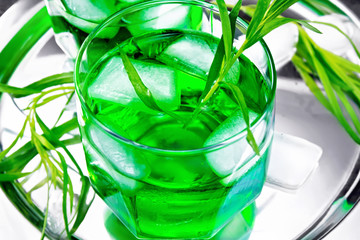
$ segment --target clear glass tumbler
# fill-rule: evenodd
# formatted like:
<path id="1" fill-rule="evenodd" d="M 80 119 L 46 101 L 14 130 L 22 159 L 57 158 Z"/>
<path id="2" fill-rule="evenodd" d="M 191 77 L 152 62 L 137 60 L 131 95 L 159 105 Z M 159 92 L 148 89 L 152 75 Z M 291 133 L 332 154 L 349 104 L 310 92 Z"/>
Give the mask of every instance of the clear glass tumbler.
<path id="1" fill-rule="evenodd" d="M 222 33 L 219 12 L 216 6 L 202 1 L 171 1 L 148 1 L 134 5 L 114 14 L 92 32 L 82 45 L 76 62 L 75 73 L 75 82 L 78 99 L 78 116 L 89 174 L 95 191 L 104 200 L 114 213 L 135 236 L 141 238 L 207 239 L 213 236 L 220 230 L 238 213 L 255 200 L 260 193 L 265 181 L 273 133 L 275 88 L 276 80 L 274 65 L 269 50 L 261 40 L 248 50 L 237 60 L 223 80 L 242 90 L 248 108 L 252 131 L 261 153 L 256 155 L 246 139 L 247 133 L 243 114 L 236 102 L 233 91 L 222 84 L 205 104 L 198 108 L 201 94 L 205 87 L 207 75 Z M 244 39 L 247 24 L 237 18 L 234 43 L 234 49 L 238 49 Z M 129 67 L 127 59 L 135 69 L 141 80 L 128 76 Z"/>

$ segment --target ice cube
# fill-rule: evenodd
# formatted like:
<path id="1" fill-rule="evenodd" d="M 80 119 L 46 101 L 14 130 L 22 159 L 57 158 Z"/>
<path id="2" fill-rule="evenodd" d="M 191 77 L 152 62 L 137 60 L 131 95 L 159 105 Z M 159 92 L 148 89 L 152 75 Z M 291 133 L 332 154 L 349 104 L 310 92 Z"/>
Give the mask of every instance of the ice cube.
<path id="1" fill-rule="evenodd" d="M 163 4 L 163 5 L 152 7 L 139 11 L 133 13 L 124 17 L 123 20 L 128 25 L 127 27 L 130 32 L 134 35 L 142 34 L 146 31 L 170 28 L 173 29 L 197 29 L 199 24 L 201 23 L 202 12 L 200 8 L 191 7 L 178 4 Z"/>
<path id="2" fill-rule="evenodd" d="M 110 59 L 102 69 L 100 73 L 93 83 L 89 86 L 88 91 L 90 97 L 108 101 L 126 106 L 133 107 L 137 109 L 149 110 L 136 93 L 134 88 L 131 83 L 125 69 L 121 57 L 115 56 Z M 178 108 L 180 104 L 180 90 L 178 86 L 178 72 L 171 68 L 154 62 L 148 62 L 132 59 L 131 61 L 139 74 L 143 82 L 151 92 L 157 104 L 164 110 L 174 110 Z"/>
<path id="3" fill-rule="evenodd" d="M 205 37 L 195 37 L 188 34 L 184 34 L 184 36 L 177 39 L 171 44 L 159 55 L 157 59 L 162 62 L 166 64 L 175 68 L 181 68 L 181 70 L 185 71 L 193 75 L 195 75 L 201 78 L 205 78 L 209 71 L 218 45 L 218 39 L 217 39 L 210 35 L 206 35 Z M 239 66 L 240 66 L 238 59 L 231 68 L 225 78 L 225 81 L 235 83 L 239 80 L 240 74 Z"/>
<path id="4" fill-rule="evenodd" d="M 222 148 L 206 154 L 207 161 L 210 166 L 213 170 L 218 176 L 223 177 L 227 176 L 231 174 L 247 160 L 249 156 L 253 155 L 253 151 L 251 147 L 247 141 L 245 137 L 235 142 Z M 221 143 L 226 140 L 229 139 L 242 131 L 246 129 L 246 124 L 243 118 L 241 111 L 239 110 L 232 116 L 227 119 L 214 130 L 211 134 L 206 140 L 204 144 L 205 147 Z M 252 129 L 256 142 L 259 144 L 265 133 L 266 124 L 263 120 L 255 129 Z M 250 122 L 254 121 L 258 116 L 258 114 L 249 109 L 249 114 Z"/>
<path id="5" fill-rule="evenodd" d="M 92 21 L 90 22 L 95 22 L 99 23 L 101 22 L 116 11 L 116 1 L 112 0 L 98 0 L 94 1 L 84 0 L 62 0 L 62 1 L 69 12 L 73 14 L 75 16 L 82 19 Z"/>
<path id="6" fill-rule="evenodd" d="M 75 26 L 85 32 L 90 33 L 97 25 L 103 21 L 108 17 L 117 11 L 116 2 L 109 0 L 90 1 L 88 0 L 62 0 L 67 10 L 66 11 L 60 10 L 62 15 L 64 16 L 69 23 Z M 97 36 L 103 38 L 110 38 L 116 35 L 119 30 L 119 26 L 110 26 L 100 32 L 102 33 Z"/>
<path id="7" fill-rule="evenodd" d="M 98 152 L 103 156 L 102 160 L 112 165 L 113 169 L 117 171 L 125 176 L 135 179 L 142 179 L 147 177 L 150 173 L 151 169 L 147 162 L 143 157 L 141 153 L 134 147 L 115 139 L 114 137 L 104 131 L 97 128 L 98 127 L 90 126 L 88 128 L 88 137 L 93 143 L 91 147 L 93 148 L 96 147 Z M 132 185 L 134 184 L 130 184 L 129 189 Z M 113 176 L 116 174 L 112 174 Z"/>
<path id="8" fill-rule="evenodd" d="M 271 184 L 286 190 L 296 190 L 302 186 L 310 176 L 311 174 L 316 168 L 322 154 L 322 149 L 317 145 L 304 139 L 287 134 L 275 132 L 272 147 L 267 179 L 267 183 Z"/>

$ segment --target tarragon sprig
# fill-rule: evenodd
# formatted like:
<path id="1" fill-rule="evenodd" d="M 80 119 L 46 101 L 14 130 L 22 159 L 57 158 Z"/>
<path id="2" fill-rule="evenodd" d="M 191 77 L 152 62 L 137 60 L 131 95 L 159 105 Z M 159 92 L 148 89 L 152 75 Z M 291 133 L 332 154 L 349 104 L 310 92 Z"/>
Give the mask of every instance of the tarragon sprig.
<path id="1" fill-rule="evenodd" d="M 319 24 L 328 26 L 333 28 L 346 37 L 349 42 L 360 60 L 360 52 L 350 37 L 338 27 L 330 23 L 315 21 L 293 20 L 279 16 L 273 19 L 274 22 L 285 22 L 283 23 L 293 22 L 298 25 L 299 35 L 299 40 L 297 46 L 297 51 L 295 55 L 292 59 L 292 62 L 306 84 L 314 95 L 319 101 L 330 113 L 334 115 L 349 135 L 356 143 L 360 144 L 360 120 L 359 116 L 360 96 L 360 66 L 348 60 L 334 54 L 317 45 L 305 31 L 302 26 L 306 27 L 315 32 L 322 33 L 310 24 Z M 252 5 L 242 8 L 243 11 L 254 18 L 256 18 L 255 13 L 255 7 Z M 267 28 L 265 32 L 264 29 L 262 35 L 269 33 Z M 321 86 L 317 85 L 320 80 Z"/>
<path id="2" fill-rule="evenodd" d="M 340 123 L 355 142 L 360 144 L 360 120 L 359 116 L 360 96 L 360 65 L 355 64 L 348 60 L 334 54 L 324 49 L 315 43 L 306 32 L 306 31 L 299 26 L 299 41 L 297 47 L 297 51 L 292 61 L 297 70 L 313 94 L 328 111 L 335 116 Z M 347 37 L 345 33 L 331 24 L 326 25 L 333 27 L 346 36 L 353 46 L 360 61 L 360 55 L 358 50 L 355 46 L 351 39 Z M 318 79 L 321 82 L 323 89 L 318 86 Z"/>
<path id="3" fill-rule="evenodd" d="M 20 184 L 25 184 L 29 178 L 41 168 L 45 170 L 46 177 L 35 185 L 31 189 L 28 193 L 28 200 L 31 201 L 30 194 L 35 191 L 46 185 L 48 189 L 48 198 L 51 187 L 63 189 L 63 214 L 66 234 L 68 238 L 75 232 L 84 218 L 92 200 L 89 201 L 90 185 L 89 180 L 83 173 L 80 167 L 66 146 L 79 143 L 81 138 L 77 135 L 61 141 L 61 137 L 66 133 L 78 127 L 76 118 L 70 120 L 61 125 L 50 129 L 42 120 L 36 111 L 43 106 L 57 99 L 68 96 L 73 96 L 74 92 L 73 79 L 73 73 L 64 73 L 48 77 L 22 88 L 13 87 L 5 84 L 0 84 L 0 91 L 8 93 L 14 98 L 20 98 L 33 95 L 33 98 L 24 110 L 26 114 L 24 123 L 19 133 L 9 147 L 0 153 L 0 181 L 13 181 L 19 179 L 23 179 Z M 71 161 L 80 177 L 82 184 L 81 192 L 77 201 L 75 201 L 73 185 L 68 171 L 69 167 L 67 158 Z M 22 139 L 27 128 L 30 130 L 31 141 L 27 143 L 11 154 L 9 154 L 15 147 L 20 139 Z M 22 172 L 28 164 L 36 155 L 40 155 L 40 160 L 36 167 L 30 172 Z M 44 227 L 41 238 L 45 237 L 45 230 L 48 214 L 48 205 L 44 215 Z M 68 214 L 68 207 L 71 214 L 74 210 L 75 206 L 75 218 L 69 219 Z M 60 113 L 59 120 L 64 110 L 64 108 Z M 72 221 L 72 228 L 69 227 Z M 63 149 L 64 154 L 59 149 Z"/>
<path id="4" fill-rule="evenodd" d="M 195 119 L 200 112 L 202 108 L 210 99 L 220 86 L 229 70 L 241 55 L 244 51 L 259 41 L 268 33 L 274 29 L 289 22 L 294 21 L 300 22 L 311 29 L 316 31 L 316 29 L 306 22 L 295 19 L 287 18 L 283 18 L 279 20 L 278 16 L 299 0 L 260 0 L 258 1 L 251 20 L 248 27 L 245 40 L 241 46 L 240 49 L 235 52 L 228 50 L 233 48 L 234 31 L 236 20 L 238 16 L 241 4 L 241 1 L 238 2 L 229 14 L 228 13 L 224 0 L 215 0 L 218 5 L 222 22 L 226 22 L 222 25 L 223 34 L 207 79 L 206 86 L 202 94 L 198 105 L 194 112 L 193 117 Z M 246 103 L 240 88 L 235 85 L 229 85 L 238 103 L 243 114 L 247 129 L 247 141 L 252 147 L 255 153 L 259 154 L 258 148 L 259 149 L 251 130 L 250 129 L 250 123 L 248 116 Z"/>

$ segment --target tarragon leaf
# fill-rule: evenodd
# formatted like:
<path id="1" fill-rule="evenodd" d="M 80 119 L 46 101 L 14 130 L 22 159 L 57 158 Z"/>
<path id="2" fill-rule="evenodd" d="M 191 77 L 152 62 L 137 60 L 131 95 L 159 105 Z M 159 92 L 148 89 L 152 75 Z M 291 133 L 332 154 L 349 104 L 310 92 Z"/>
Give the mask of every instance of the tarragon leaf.
<path id="1" fill-rule="evenodd" d="M 41 92 L 47 88 L 64 84 L 69 84 L 73 83 L 73 72 L 68 72 L 66 73 L 62 73 L 49 76 L 42 79 L 24 87 L 23 89 L 27 89 L 35 91 L 35 93 Z M 31 92 L 27 93 L 26 92 L 22 93 L 21 92 L 19 93 L 13 94 L 14 97 L 19 98 L 28 96 L 32 94 Z"/>
<path id="2" fill-rule="evenodd" d="M 259 32 L 260 32 L 263 26 L 261 26 L 261 22 L 262 23 L 268 8 L 271 1 L 269 0 L 259 0 L 257 3 L 255 11 L 253 16 L 249 24 L 246 34 L 246 39 L 254 38 L 257 34 Z"/>
<path id="3" fill-rule="evenodd" d="M 19 172 L 11 173 L 13 172 L 9 173 L 0 173 L 0 182 L 10 182 L 26 176 L 27 176 L 33 172 L 24 172 L 26 173 Z"/>
<path id="4" fill-rule="evenodd" d="M 239 106 L 243 115 L 247 130 L 247 136 L 246 138 L 249 144 L 257 155 L 260 155 L 259 147 L 258 146 L 252 132 L 250 128 L 251 127 L 250 122 L 249 116 L 248 109 L 245 98 L 240 88 L 236 85 L 232 83 L 224 82 L 220 83 L 228 88 L 229 88 L 233 95 L 236 101 L 236 102 Z"/>
<path id="5" fill-rule="evenodd" d="M 212 63 L 210 68 L 205 87 L 200 98 L 200 102 L 208 93 L 216 80 L 219 76 L 219 71 L 220 73 L 223 63 L 225 54 L 224 37 L 223 35 L 220 40 Z M 231 11 L 229 15 L 230 20 L 230 24 L 232 36 L 234 37 L 236 20 L 237 18 L 241 7 L 242 1 L 238 1 L 237 3 Z M 233 37 L 231 40 L 231 47 L 233 44 Z M 225 10 L 220 10 L 223 11 Z"/>
<path id="6" fill-rule="evenodd" d="M 265 21 L 268 22 L 276 18 L 289 8 L 294 4 L 300 0 L 274 0 L 271 5 L 265 18 Z"/>
<path id="7" fill-rule="evenodd" d="M 145 85 L 142 81 L 137 71 L 131 62 L 129 58 L 126 53 L 125 53 L 119 48 L 120 57 L 121 57 L 123 61 L 124 67 L 129 77 L 129 79 L 131 83 L 134 88 L 136 93 L 143 103 L 148 107 L 154 110 L 161 111 L 162 111 L 158 105 L 157 105 L 151 92 Z"/>
<path id="8" fill-rule="evenodd" d="M 339 62 L 336 58 L 332 59 L 326 50 L 316 45 L 305 31 L 299 27 L 299 36 L 300 38 L 299 43 L 302 49 L 296 53 L 297 57 L 294 57 L 294 64 L 304 78 L 311 90 L 320 101 L 337 119 L 346 131 L 352 138 L 355 142 L 360 143 L 360 136 L 356 131 L 360 128 L 356 114 L 356 112 L 349 103 L 345 96 L 344 90 L 349 91 L 349 86 L 354 95 L 358 100 L 359 87 L 351 81 L 355 79 L 347 77 L 346 67 L 340 67 L 337 63 Z M 321 92 L 315 88 L 316 84 L 311 78 L 310 74 L 318 77 L 322 84 L 326 93 L 326 97 L 321 95 Z M 310 65 L 313 72 L 307 73 L 302 68 L 302 61 L 303 61 Z M 346 117 L 346 113 L 349 115 L 356 132 L 353 128 Z M 346 65 L 346 61 L 342 60 L 340 62 Z M 346 84 L 346 88 L 341 88 Z M 307 83 L 312 82 L 311 86 Z"/>
<path id="9" fill-rule="evenodd" d="M 37 93 L 41 92 L 40 91 L 32 88 L 27 87 L 21 88 L 10 86 L 9 85 L 0 83 L 0 92 L 7 93 L 13 96 L 22 95 L 29 95 Z"/>
<path id="10" fill-rule="evenodd" d="M 216 0 L 217 3 L 219 8 L 220 15 L 222 27 L 222 31 L 223 35 L 222 35 L 224 43 L 225 56 L 225 60 L 230 59 L 230 55 L 232 50 L 233 37 L 231 29 L 230 21 L 226 4 L 224 0 Z"/>
<path id="11" fill-rule="evenodd" d="M 90 193 L 91 187 L 89 179 L 87 177 L 83 177 L 82 179 L 81 177 L 82 186 L 78 201 L 77 214 L 75 221 L 70 232 L 72 235 L 76 231 L 84 219 L 95 197 L 94 193 L 91 198 L 88 202 L 88 198 Z"/>

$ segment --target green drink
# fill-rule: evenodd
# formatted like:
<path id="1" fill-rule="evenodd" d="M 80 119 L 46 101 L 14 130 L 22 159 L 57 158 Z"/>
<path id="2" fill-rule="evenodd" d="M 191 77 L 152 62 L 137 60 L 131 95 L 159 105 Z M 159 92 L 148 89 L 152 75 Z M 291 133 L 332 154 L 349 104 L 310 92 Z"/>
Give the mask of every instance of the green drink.
<path id="1" fill-rule="evenodd" d="M 107 18 L 116 12 L 138 3 L 145 2 L 145 0 L 120 0 L 118 1 L 112 0 L 45 0 L 48 11 L 51 18 L 56 40 L 58 44 L 69 57 L 75 58 L 78 52 L 80 46 L 88 35 L 92 31 Z M 186 27 L 190 22 L 195 25 L 187 27 L 196 28 L 200 21 L 188 19 L 201 19 L 201 12 L 194 12 L 191 6 L 172 5 L 164 8 L 153 8 L 149 10 L 144 9 L 133 14 L 122 20 L 126 25 L 132 27 L 127 28 L 115 27 L 103 33 L 101 37 L 105 39 L 113 38 L 116 34 L 122 37 L 127 37 L 129 33 L 134 33 L 141 31 L 152 29 L 157 29 L 167 27 Z"/>
<path id="2" fill-rule="evenodd" d="M 220 39 L 207 27 L 216 21 L 216 9 L 211 5 L 200 2 L 180 1 L 176 4 L 189 5 L 196 11 L 200 10 L 210 18 L 203 17 L 198 31 L 188 28 L 172 28 L 148 31 L 141 35 L 132 36 L 123 41 L 103 41 L 101 34 L 116 25 L 110 24 L 132 13 L 132 9 L 114 16 L 86 40 L 80 51 L 76 66 L 76 85 L 81 106 L 79 120 L 89 173 L 94 189 L 130 231 L 137 237 L 153 238 L 204 239 L 210 238 L 220 230 L 238 213 L 255 200 L 260 193 L 265 180 L 273 125 L 274 71 L 268 51 L 259 43 L 254 48 L 258 62 L 243 55 L 233 65 L 222 81 L 238 86 L 244 94 L 248 108 L 253 133 L 260 149 L 260 155 L 256 155 L 246 140 L 246 122 L 231 90 L 221 86 L 196 116 L 193 115 L 205 86 L 207 76 Z M 144 85 L 148 88 L 160 110 L 149 107 L 136 92 L 125 68 L 122 54 L 126 54 L 139 75 Z M 172 4 L 162 1 L 144 4 L 143 8 L 150 9 L 155 6 Z M 240 32 L 244 30 L 239 21 L 237 28 Z"/>

